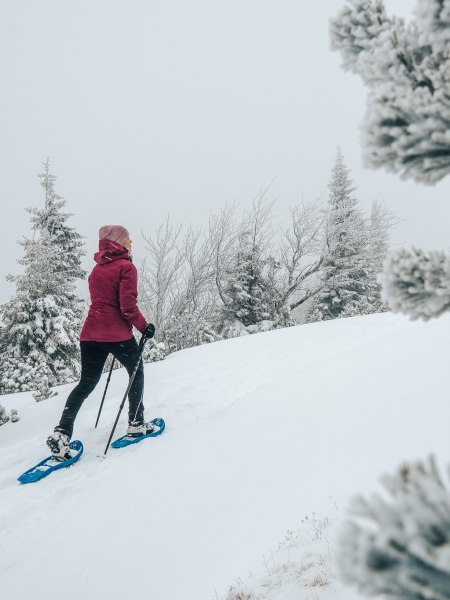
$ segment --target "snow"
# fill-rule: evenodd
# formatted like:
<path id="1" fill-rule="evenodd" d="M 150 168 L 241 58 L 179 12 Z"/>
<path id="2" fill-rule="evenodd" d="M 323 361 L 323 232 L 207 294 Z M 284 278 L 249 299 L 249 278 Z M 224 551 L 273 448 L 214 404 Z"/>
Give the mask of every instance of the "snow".
<path id="1" fill-rule="evenodd" d="M 45 437 L 57 422 L 71 385 L 59 387 L 59 395 L 36 404 L 30 392 L 1 397 L 5 409 L 17 408 L 21 421 L 0 426 L 0 554 L 2 597 L 11 600 L 43 600 L 60 589 L 67 600 L 114 600 L 134 593 L 162 600 L 222 600 L 231 586 L 248 590 L 252 600 L 357 600 L 354 590 L 341 586 L 333 562 L 338 548 L 335 540 L 352 496 L 377 490 L 379 477 L 406 460 L 422 459 L 433 451 L 442 466 L 448 455 L 448 427 L 450 407 L 446 393 L 450 315 L 428 323 L 412 322 L 389 313 L 310 324 L 223 341 L 172 354 L 163 361 L 146 365 L 146 418 L 164 417 L 167 427 L 164 435 L 121 450 L 110 449 L 106 459 L 101 457 L 126 384 L 125 370 L 114 371 L 98 430 L 94 426 L 106 376 L 80 410 L 73 437 L 83 441 L 85 452 L 77 466 L 54 473 L 39 483 L 21 486 L 15 478 L 46 455 Z M 125 426 L 125 410 L 116 433 L 121 434 Z"/>

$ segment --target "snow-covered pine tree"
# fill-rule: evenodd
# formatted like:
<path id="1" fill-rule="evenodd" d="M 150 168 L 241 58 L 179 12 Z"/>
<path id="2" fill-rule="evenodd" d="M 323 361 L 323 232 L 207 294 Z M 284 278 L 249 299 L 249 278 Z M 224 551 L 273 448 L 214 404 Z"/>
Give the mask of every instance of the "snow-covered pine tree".
<path id="1" fill-rule="evenodd" d="M 389 495 L 388 499 L 376 496 L 368 500 L 360 497 L 353 501 L 352 514 L 357 520 L 350 520 L 343 531 L 339 556 L 341 571 L 346 581 L 357 586 L 360 591 L 370 596 L 380 595 L 401 600 L 450 600 L 450 494 L 439 473 L 433 458 L 426 462 L 403 466 L 396 475 L 384 478 L 383 483 Z M 363 520 L 369 525 L 364 527 Z"/>
<path id="2" fill-rule="evenodd" d="M 271 283 L 273 279 L 271 275 L 276 266 L 274 258 L 264 256 L 263 249 L 250 231 L 244 230 L 239 237 L 238 248 L 232 266 L 226 274 L 223 291 L 226 303 L 223 309 L 225 328 L 230 327 L 234 331 L 236 321 L 253 333 L 258 331 L 259 326 L 266 330 L 270 321 L 270 328 L 290 325 L 290 311 L 287 305 L 279 305 L 280 300 L 279 296 Z"/>
<path id="3" fill-rule="evenodd" d="M 272 227 L 273 204 L 266 200 L 267 190 L 261 192 L 258 199 L 254 201 L 251 209 L 236 226 L 234 238 L 224 261 L 226 267 L 216 273 L 215 277 L 218 282 L 220 300 L 223 304 L 220 331 L 226 338 L 245 333 L 255 333 L 293 324 L 288 302 L 289 294 L 279 288 L 278 274 L 282 267 L 281 260 L 276 260 L 273 239 L 274 235 Z"/>
<path id="4" fill-rule="evenodd" d="M 86 276 L 81 267 L 81 258 L 84 252 L 81 236 L 66 223 L 70 215 L 61 211 L 66 202 L 55 192 L 55 177 L 50 171 L 50 164 L 48 159 L 39 178 L 45 193 L 45 203 L 42 209 L 28 208 L 34 233 L 33 239 L 25 239 L 19 243 L 24 247 L 24 257 L 18 261 L 24 268 L 23 274 L 8 277 L 16 286 L 16 296 L 2 307 L 2 329 L 1 336 L 4 352 L 0 372 L 0 393 L 35 390 L 35 400 L 41 400 L 55 394 L 51 386 L 75 381 L 79 376 L 78 335 L 83 313 L 83 303 L 76 295 L 75 286 L 77 279 Z"/>
<path id="5" fill-rule="evenodd" d="M 368 256 L 368 226 L 358 206 L 358 202 L 354 194 L 355 189 L 341 152 L 338 148 L 337 155 L 329 187 L 329 194 L 325 257 L 319 272 L 321 289 L 314 298 L 307 315 L 307 321 L 310 322 L 373 313 L 376 303 L 374 277 Z"/>
<path id="6" fill-rule="evenodd" d="M 358 74 L 369 89 L 368 98 L 368 107 L 364 124 L 364 151 L 367 164 L 374 167 L 382 167 L 422 183 L 434 183 L 450 173 L 450 71 L 448 67 L 450 46 L 450 0 L 419 0 L 415 20 L 406 26 L 403 19 L 387 16 L 383 0 L 350 0 L 331 23 L 331 47 L 341 53 L 344 68 Z"/>
<path id="7" fill-rule="evenodd" d="M 252 243 L 251 235 L 247 232 L 243 232 L 240 236 L 238 249 L 233 268 L 228 274 L 227 280 L 224 291 L 228 300 L 225 311 L 232 319 L 236 318 L 245 326 L 253 325 L 259 322 L 270 318 L 270 308 L 267 302 L 266 286 L 263 276 L 264 261 L 261 255 L 261 248 Z"/>

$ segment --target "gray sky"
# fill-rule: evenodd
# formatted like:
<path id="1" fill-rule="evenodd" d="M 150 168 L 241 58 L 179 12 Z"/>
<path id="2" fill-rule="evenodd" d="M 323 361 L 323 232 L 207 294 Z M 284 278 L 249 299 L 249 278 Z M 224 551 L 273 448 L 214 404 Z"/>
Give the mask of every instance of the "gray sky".
<path id="1" fill-rule="evenodd" d="M 274 179 L 270 197 L 276 200 L 278 216 L 285 216 L 289 208 L 303 197 L 310 200 L 326 192 L 337 145 L 341 145 L 364 208 L 379 197 L 404 220 L 394 234 L 394 242 L 446 249 L 448 244 L 450 178 L 432 187 L 403 182 L 396 176 L 363 168 L 359 140 L 359 129 L 365 110 L 366 91 L 356 76 L 341 71 L 339 55 L 329 50 L 328 24 L 345 0 L 322 0 L 316 3 L 299 0 L 83 0 L 0 0 L 0 73 L 3 90 L 0 100 L 1 130 L 0 147 L 3 249 L 0 266 L 0 303 L 10 298 L 15 288 L 3 279 L 4 274 L 17 272 L 22 249 L 15 241 L 31 233 L 25 207 L 43 204 L 37 175 L 48 155 L 57 178 L 57 191 L 68 201 L 67 210 L 75 214 L 70 223 L 87 238 L 86 269 L 91 267 L 99 225 L 119 222 L 130 229 L 137 261 L 144 255 L 139 231 L 152 232 L 168 213 L 175 222 L 205 225 L 210 212 L 233 200 L 245 208 Z M 385 0 L 389 11 L 408 17 L 415 4 L 412 0 Z"/>

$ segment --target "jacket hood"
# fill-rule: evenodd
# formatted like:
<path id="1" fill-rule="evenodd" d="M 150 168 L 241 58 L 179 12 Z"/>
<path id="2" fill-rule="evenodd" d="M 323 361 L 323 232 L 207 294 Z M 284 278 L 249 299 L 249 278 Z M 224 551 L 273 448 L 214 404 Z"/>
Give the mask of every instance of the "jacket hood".
<path id="1" fill-rule="evenodd" d="M 116 260 L 122 259 L 131 260 L 128 250 L 119 244 L 110 240 L 99 240 L 99 251 L 94 254 L 94 259 L 97 264 L 107 264 L 112 262 Z"/>

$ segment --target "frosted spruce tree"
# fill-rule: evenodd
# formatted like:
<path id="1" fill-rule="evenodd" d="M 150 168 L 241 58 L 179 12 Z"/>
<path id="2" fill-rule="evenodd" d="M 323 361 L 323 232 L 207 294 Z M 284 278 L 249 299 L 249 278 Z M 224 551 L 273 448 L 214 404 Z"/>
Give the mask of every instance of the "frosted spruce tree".
<path id="1" fill-rule="evenodd" d="M 261 254 L 261 249 L 256 245 L 252 243 L 251 236 L 245 231 L 240 237 L 238 250 L 233 268 L 228 274 L 224 291 L 228 299 L 226 312 L 241 321 L 244 326 L 252 325 L 269 318 L 270 314 L 267 299 L 266 286 L 262 272 L 264 264 Z"/>
<path id="2" fill-rule="evenodd" d="M 343 531 L 339 557 L 342 574 L 347 582 L 357 586 L 360 591 L 368 595 L 401 600 L 450 600 L 450 492 L 439 474 L 434 460 L 430 459 L 426 462 L 403 466 L 396 475 L 384 478 L 384 485 L 388 494 L 387 498 L 376 496 L 368 500 L 361 497 L 355 499 L 351 511 L 354 518 L 349 521 Z"/>
<path id="3" fill-rule="evenodd" d="M 310 307 L 307 317 L 309 322 L 366 314 L 376 311 L 376 294 L 374 274 L 369 258 L 369 236 L 367 224 L 358 206 L 358 202 L 354 194 L 355 189 L 344 161 L 342 153 L 338 150 L 329 187 L 329 193 L 325 256 L 319 273 L 321 288 Z"/>
<path id="4" fill-rule="evenodd" d="M 251 334 L 261 329 L 290 325 L 290 314 L 289 307 L 285 305 L 279 305 L 279 298 L 272 284 L 274 280 L 273 271 L 277 269 L 276 261 L 271 257 L 264 256 L 263 249 L 250 231 L 243 231 L 239 237 L 237 250 L 231 267 L 225 275 L 225 281 L 223 287 L 223 294 L 226 299 L 223 311 L 225 324 L 229 323 L 232 327 L 235 322 L 241 323 Z"/>
<path id="5" fill-rule="evenodd" d="M 331 23 L 331 48 L 340 52 L 344 68 L 359 75 L 369 90 L 367 110 L 364 125 L 364 152 L 366 163 L 373 167 L 382 167 L 422 183 L 433 183 L 445 177 L 450 171 L 450 71 L 449 62 L 450 40 L 450 0 L 418 0 L 415 20 L 407 25 L 402 18 L 388 17 L 383 0 L 350 0 Z"/>
<path id="6" fill-rule="evenodd" d="M 85 274 L 81 267 L 81 258 L 84 253 L 81 236 L 66 223 L 70 215 L 62 211 L 66 203 L 55 191 L 55 177 L 50 171 L 50 165 L 48 159 L 39 178 L 44 191 L 44 208 L 29 208 L 34 235 L 32 239 L 25 239 L 19 243 L 24 247 L 24 257 L 17 262 L 25 268 L 22 274 L 8 277 L 16 286 L 16 296 L 2 307 L 1 345 L 4 350 L 0 370 L 0 387 L 1 393 L 35 390 L 35 400 L 41 400 L 54 394 L 52 386 L 75 381 L 79 376 L 78 335 L 83 313 L 82 301 L 76 296 L 75 287 L 77 279 L 83 278 Z"/>

